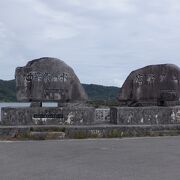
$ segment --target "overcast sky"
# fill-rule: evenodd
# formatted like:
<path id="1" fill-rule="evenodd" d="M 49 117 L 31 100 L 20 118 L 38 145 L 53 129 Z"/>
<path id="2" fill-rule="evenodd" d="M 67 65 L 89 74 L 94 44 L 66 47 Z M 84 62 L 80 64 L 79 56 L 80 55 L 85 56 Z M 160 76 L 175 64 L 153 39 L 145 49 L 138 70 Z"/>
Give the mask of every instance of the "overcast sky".
<path id="1" fill-rule="evenodd" d="M 14 71 L 17 66 L 24 66 L 30 60 L 46 56 L 60 58 L 73 68 L 82 83 L 89 83 L 107 85 L 121 86 L 128 74 L 133 70 L 150 64 L 169 63 L 173 63 L 180 66 L 180 0 L 0 0 L 0 79 L 8 80 L 14 78 Z"/>

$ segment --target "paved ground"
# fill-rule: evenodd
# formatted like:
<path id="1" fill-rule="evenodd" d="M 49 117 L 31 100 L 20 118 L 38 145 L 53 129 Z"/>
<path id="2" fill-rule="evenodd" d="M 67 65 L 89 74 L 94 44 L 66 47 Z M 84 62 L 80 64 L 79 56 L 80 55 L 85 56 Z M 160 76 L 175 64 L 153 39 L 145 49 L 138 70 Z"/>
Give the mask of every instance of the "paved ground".
<path id="1" fill-rule="evenodd" d="M 0 142 L 0 180 L 77 180 L 180 180 L 180 137 L 162 137 L 160 138 L 145 138 L 123 139 L 113 139 L 91 140 L 72 140 L 54 141 L 4 142 Z"/>

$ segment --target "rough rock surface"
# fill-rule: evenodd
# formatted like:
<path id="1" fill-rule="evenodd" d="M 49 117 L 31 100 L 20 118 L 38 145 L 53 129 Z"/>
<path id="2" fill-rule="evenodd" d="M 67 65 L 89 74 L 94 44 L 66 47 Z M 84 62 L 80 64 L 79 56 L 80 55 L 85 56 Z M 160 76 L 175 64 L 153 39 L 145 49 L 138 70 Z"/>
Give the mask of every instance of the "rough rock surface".
<path id="1" fill-rule="evenodd" d="M 157 105 L 164 106 L 179 105 L 180 93 L 180 69 L 178 66 L 171 64 L 162 64 L 160 65 L 151 65 L 131 72 L 120 90 L 120 93 L 118 98 L 121 104 L 121 105 L 136 106 L 144 106 Z"/>
<path id="2" fill-rule="evenodd" d="M 44 57 L 45 58 L 36 59 L 28 62 L 26 66 L 16 68 L 16 72 L 15 74 L 16 80 L 17 100 L 22 101 L 38 102 L 41 101 L 56 101 L 62 103 L 67 102 L 71 102 L 82 101 L 87 100 L 87 96 L 78 78 L 75 74 L 72 68 L 70 67 L 62 61 L 58 59 L 54 58 Z"/>

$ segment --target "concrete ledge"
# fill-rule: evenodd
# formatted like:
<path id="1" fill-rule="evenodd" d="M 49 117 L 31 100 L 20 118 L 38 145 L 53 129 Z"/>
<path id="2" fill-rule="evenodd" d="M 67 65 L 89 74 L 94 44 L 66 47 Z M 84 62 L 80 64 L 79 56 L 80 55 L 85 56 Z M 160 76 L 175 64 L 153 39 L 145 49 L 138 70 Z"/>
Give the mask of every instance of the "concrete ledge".
<path id="1" fill-rule="evenodd" d="M 106 124 L 108 125 L 99 125 L 93 126 L 95 125 L 81 126 L 0 126 L 0 139 L 3 140 L 35 140 L 58 139 L 66 139 L 70 138 L 72 139 L 95 138 L 112 138 L 133 137 L 156 136 L 167 136 L 180 135 L 180 125 L 174 125 L 170 124 L 166 125 L 126 125 L 112 125 Z"/>
<path id="2" fill-rule="evenodd" d="M 150 125 L 169 124 L 180 124 L 180 106 L 162 107 L 156 106 L 152 106 L 150 107 L 114 107 L 110 109 L 110 119 L 111 123 L 115 124 L 124 125 Z"/>

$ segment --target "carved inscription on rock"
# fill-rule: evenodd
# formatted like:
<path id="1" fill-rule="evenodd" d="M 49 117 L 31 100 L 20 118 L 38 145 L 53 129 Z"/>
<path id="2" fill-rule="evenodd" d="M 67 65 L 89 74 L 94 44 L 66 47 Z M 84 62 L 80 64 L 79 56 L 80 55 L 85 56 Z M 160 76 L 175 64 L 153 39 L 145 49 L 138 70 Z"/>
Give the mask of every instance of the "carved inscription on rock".
<path id="1" fill-rule="evenodd" d="M 139 84 L 137 85 L 142 85 L 144 80 L 143 81 L 144 76 L 141 74 L 137 74 L 139 75 L 136 75 L 135 83 Z"/>
<path id="2" fill-rule="evenodd" d="M 69 78 L 69 77 L 68 73 L 57 74 L 53 74 L 45 72 L 41 73 L 43 72 L 31 72 L 27 74 L 26 79 L 28 82 L 35 81 L 39 81 L 50 82 L 48 81 L 53 82 L 58 82 L 58 81 L 62 82 L 66 82 Z"/>
<path id="3" fill-rule="evenodd" d="M 149 74 L 148 73 L 147 78 L 148 85 L 150 85 L 154 84 L 155 80 L 155 75 L 153 74 Z"/>

